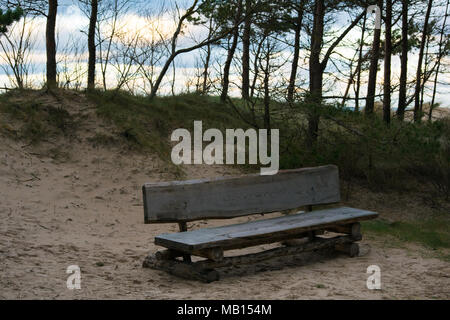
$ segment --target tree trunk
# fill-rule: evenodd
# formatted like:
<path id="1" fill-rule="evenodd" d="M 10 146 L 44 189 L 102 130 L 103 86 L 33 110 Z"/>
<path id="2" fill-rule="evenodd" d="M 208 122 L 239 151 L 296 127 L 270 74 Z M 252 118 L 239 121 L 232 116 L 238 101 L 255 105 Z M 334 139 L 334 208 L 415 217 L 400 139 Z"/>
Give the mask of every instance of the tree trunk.
<path id="1" fill-rule="evenodd" d="M 88 83 L 87 85 L 89 90 L 95 89 L 95 77 L 96 55 L 95 32 L 96 25 L 97 21 L 98 7 L 98 0 L 91 0 L 91 12 L 89 28 L 88 35 L 88 49 L 89 53 L 88 64 Z"/>
<path id="2" fill-rule="evenodd" d="M 265 34 L 259 41 L 255 55 L 254 59 L 254 63 L 253 67 L 254 75 L 252 83 L 250 90 L 250 98 L 253 98 L 254 96 L 255 91 L 258 78 L 259 74 L 259 69 L 258 65 L 259 59 L 263 45 L 266 39 L 266 38 Z"/>
<path id="3" fill-rule="evenodd" d="M 295 30 L 295 35 L 294 52 L 289 83 L 288 90 L 288 94 L 287 99 L 291 104 L 294 100 L 295 84 L 297 75 L 298 67 L 298 62 L 300 53 L 300 49 L 301 31 L 303 22 L 304 10 L 304 0 L 302 0 L 298 9 L 297 19 L 294 30 Z"/>
<path id="4" fill-rule="evenodd" d="M 384 84 L 383 115 L 383 119 L 389 126 L 391 119 L 391 66 L 392 44 L 392 0 L 386 0 L 386 24 L 385 47 L 384 75 Z"/>
<path id="5" fill-rule="evenodd" d="M 232 42 L 230 48 L 228 49 L 228 53 L 224 68 L 223 80 L 221 98 L 220 97 L 221 102 L 225 102 L 228 96 L 229 86 L 229 77 L 231 66 L 232 61 L 237 47 L 239 35 L 239 22 L 242 11 L 242 0 L 239 3 L 235 19 L 233 35 L 232 36 Z"/>
<path id="6" fill-rule="evenodd" d="M 444 42 L 445 29 L 448 16 L 448 11 L 450 3 L 450 1 L 447 1 L 444 20 L 440 35 L 439 47 L 438 56 L 438 60 L 437 64 L 435 77 L 434 82 L 432 98 L 429 112 L 428 119 L 431 123 L 432 119 L 432 114 L 435 102 L 435 98 L 436 96 L 438 79 L 440 68 L 442 56 L 442 53 Z"/>
<path id="7" fill-rule="evenodd" d="M 226 61 L 224 67 L 223 78 L 222 91 L 220 100 L 225 103 L 227 96 L 228 98 L 229 84 L 229 77 L 231 66 L 232 60 L 237 46 L 238 38 L 238 32 L 236 31 L 233 36 L 232 44 L 228 50 L 228 53 Z"/>
<path id="8" fill-rule="evenodd" d="M 265 129 L 269 130 L 269 135 L 270 133 L 270 126 L 271 128 L 270 119 L 270 86 L 269 82 L 270 78 L 270 45 L 268 42 L 266 57 L 266 64 L 264 72 L 264 125 Z"/>
<path id="9" fill-rule="evenodd" d="M 414 117 L 414 122 L 420 122 L 422 117 L 420 109 L 420 95 L 422 83 L 421 79 L 422 77 L 422 69 L 425 47 L 428 31 L 429 18 L 430 18 L 433 0 L 429 0 L 426 14 L 425 19 L 420 48 L 416 78 L 415 96 Z"/>
<path id="10" fill-rule="evenodd" d="M 46 64 L 47 70 L 46 69 L 47 82 L 47 86 L 49 90 L 55 89 L 57 86 L 57 73 L 56 52 L 56 48 L 55 31 L 58 2 L 57 0 L 49 0 L 48 5 L 48 11 L 46 29 L 46 48 L 47 60 Z"/>
<path id="11" fill-rule="evenodd" d="M 369 74 L 368 87 L 365 110 L 365 114 L 368 115 L 372 114 L 374 111 L 375 96 L 376 92 L 376 87 L 378 67 L 378 62 L 380 55 L 380 43 L 381 29 L 376 29 L 374 32 L 374 37 L 371 56 L 371 60 Z M 382 12 L 383 0 L 378 0 L 377 4 Z"/>
<path id="12" fill-rule="evenodd" d="M 207 51 L 205 59 L 204 70 L 203 75 L 202 94 L 206 94 L 208 90 L 208 82 L 209 68 L 211 56 L 211 44 L 208 44 L 207 47 Z"/>
<path id="13" fill-rule="evenodd" d="M 250 40 L 251 30 L 252 20 L 251 22 L 252 17 L 251 13 L 252 9 L 252 0 L 246 0 L 246 8 L 242 41 L 242 47 L 243 51 L 242 60 L 242 99 L 249 99 L 250 77 Z"/>
<path id="14" fill-rule="evenodd" d="M 359 51 L 359 57 L 357 69 L 357 74 L 355 98 L 355 112 L 359 112 L 360 107 L 359 106 L 359 100 L 361 84 L 362 62 L 363 64 L 363 55 L 364 39 L 365 35 L 367 18 L 367 14 L 365 14 L 363 22 L 363 25 L 361 35 L 361 41 Z"/>
<path id="15" fill-rule="evenodd" d="M 317 139 L 318 135 L 319 121 L 320 119 L 318 110 L 320 106 L 322 99 L 323 69 L 320 61 L 320 57 L 324 31 L 324 25 L 325 7 L 324 0 L 316 0 L 314 7 L 314 19 L 311 37 L 311 51 L 309 63 L 310 93 L 309 99 L 311 103 L 310 112 L 308 116 L 308 133 L 307 142 L 309 146 L 312 146 Z"/>
<path id="16" fill-rule="evenodd" d="M 206 48 L 206 54 L 204 66 L 203 81 L 202 90 L 202 94 L 206 94 L 208 90 L 208 82 L 209 68 L 211 57 L 211 53 L 212 49 L 211 48 L 212 44 L 208 44 Z M 208 42 L 211 38 L 212 34 L 212 28 L 213 20 L 211 17 L 209 24 L 209 29 Z"/>
<path id="17" fill-rule="evenodd" d="M 149 96 L 150 100 L 154 99 L 156 96 L 157 92 L 165 74 L 166 74 L 170 66 L 174 60 L 176 56 L 175 54 L 172 54 L 168 59 L 164 65 L 153 87 Z"/>
<path id="18" fill-rule="evenodd" d="M 364 16 L 365 12 L 359 15 L 331 45 L 328 49 L 321 62 L 320 59 L 324 30 L 325 6 L 325 0 L 316 0 L 314 6 L 314 18 L 313 27 L 311 35 L 311 51 L 309 63 L 310 91 L 308 101 L 310 105 L 310 112 L 308 116 L 308 130 L 307 143 L 311 148 L 318 138 L 318 133 L 320 117 L 320 108 L 322 100 L 322 96 L 323 74 L 326 68 L 328 62 L 334 50 L 345 37 L 359 22 Z"/>
<path id="19" fill-rule="evenodd" d="M 425 75 L 428 74 L 428 63 L 430 62 L 428 58 L 429 56 L 429 47 L 431 39 L 431 34 L 427 35 L 426 48 L 424 56 L 424 60 L 425 64 L 424 69 L 424 73 Z M 427 82 L 429 78 L 428 76 L 426 80 L 425 77 L 421 85 L 420 104 L 419 110 L 421 115 L 423 112 L 424 98 L 426 82 Z"/>
<path id="20" fill-rule="evenodd" d="M 342 97 L 341 107 L 344 108 L 347 101 L 352 83 L 353 85 L 355 81 L 354 79 L 358 71 L 357 68 L 353 69 L 353 65 L 355 61 L 355 57 L 354 56 L 350 62 L 349 69 L 350 69 L 350 73 L 346 88 L 343 98 Z"/>
<path id="21" fill-rule="evenodd" d="M 404 121 L 404 115 L 406 107 L 407 98 L 406 96 L 407 92 L 408 54 L 408 27 L 409 29 L 408 12 L 409 0 L 402 0 L 402 33 L 401 48 L 402 46 L 401 55 L 401 73 L 400 78 L 399 97 L 397 113 L 397 117 L 400 121 Z"/>

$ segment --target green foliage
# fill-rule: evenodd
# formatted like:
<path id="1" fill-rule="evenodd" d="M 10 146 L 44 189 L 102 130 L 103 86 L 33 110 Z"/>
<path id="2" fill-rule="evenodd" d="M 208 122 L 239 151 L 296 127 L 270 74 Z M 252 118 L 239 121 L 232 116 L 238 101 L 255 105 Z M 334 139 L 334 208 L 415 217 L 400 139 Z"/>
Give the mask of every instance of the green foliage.
<path id="1" fill-rule="evenodd" d="M 429 219 L 424 221 L 406 222 L 395 221 L 397 222 L 391 222 L 381 219 L 362 223 L 363 232 L 367 231 L 381 235 L 389 235 L 401 241 L 419 243 L 429 248 L 435 249 L 446 248 L 450 248 L 450 231 L 448 227 L 448 221 L 436 219 Z"/>
<path id="2" fill-rule="evenodd" d="M 49 137 L 63 134 L 67 136 L 71 134 L 76 126 L 76 124 L 72 116 L 64 109 L 31 101 L 18 103 L 16 102 L 10 102 L 8 96 L 2 96 L 0 103 L 0 113 L 8 114 L 11 119 L 18 121 L 20 126 L 17 130 L 3 124 L 2 129 L 9 128 L 9 130 L 1 130 L 12 136 L 30 143 L 36 144 Z"/>
<path id="3" fill-rule="evenodd" d="M 283 169 L 329 164 L 335 164 L 339 166 L 342 177 L 347 180 L 358 179 L 365 181 L 374 189 L 382 189 L 391 188 L 404 190 L 411 187 L 416 183 L 430 183 L 434 186 L 437 193 L 448 199 L 450 186 L 450 121 L 445 119 L 429 123 L 417 124 L 395 121 L 388 128 L 380 116 L 366 117 L 362 114 L 333 106 L 325 106 L 313 109 L 321 115 L 321 122 L 318 139 L 314 147 L 308 146 L 306 139 L 307 117 L 312 108 L 306 104 L 298 104 L 293 109 L 277 110 L 272 111 L 277 114 L 281 112 L 283 116 L 273 123 L 273 128 L 279 127 L 281 136 L 280 147 L 280 164 Z"/>
<path id="4" fill-rule="evenodd" d="M 234 26 L 236 15 L 241 4 L 241 9 L 242 15 L 241 20 L 243 21 L 245 14 L 250 14 L 252 23 L 255 28 L 252 29 L 253 34 L 257 28 L 268 34 L 275 32 L 279 34 L 288 31 L 291 26 L 291 16 L 292 2 L 284 0 L 280 1 L 254 0 L 204 0 L 199 7 L 200 16 L 190 17 L 189 20 L 198 24 L 205 23 L 202 19 L 203 16 L 208 19 L 212 18 L 218 26 L 219 26 L 225 31 Z"/>
<path id="5" fill-rule="evenodd" d="M 108 135 L 101 133 L 96 133 L 93 137 L 89 137 L 87 140 L 95 147 L 104 146 L 112 146 L 118 143 L 118 138 L 112 135 Z"/>
<path id="6" fill-rule="evenodd" d="M 23 14 L 24 13 L 22 8 L 21 7 L 17 7 L 17 8 L 13 10 L 9 9 L 5 12 L 4 13 L 2 9 L 0 9 L 0 33 L 4 33 L 7 32 L 7 27 L 11 25 L 14 21 L 19 21 Z"/>
<path id="7" fill-rule="evenodd" d="M 125 92 L 110 91 L 106 92 L 95 91 L 88 93 L 89 99 L 98 105 L 97 111 L 99 115 L 115 124 L 119 129 L 122 136 L 137 150 L 156 152 L 163 159 L 170 159 L 171 147 L 170 136 L 173 130 L 180 128 L 192 130 L 194 121 L 203 120 L 203 130 L 210 128 L 217 128 L 225 132 L 225 128 L 246 128 L 246 124 L 236 118 L 234 112 L 228 107 L 221 104 L 217 98 L 193 94 L 189 94 L 172 97 L 158 97 L 150 101 L 147 97 L 135 96 Z"/>

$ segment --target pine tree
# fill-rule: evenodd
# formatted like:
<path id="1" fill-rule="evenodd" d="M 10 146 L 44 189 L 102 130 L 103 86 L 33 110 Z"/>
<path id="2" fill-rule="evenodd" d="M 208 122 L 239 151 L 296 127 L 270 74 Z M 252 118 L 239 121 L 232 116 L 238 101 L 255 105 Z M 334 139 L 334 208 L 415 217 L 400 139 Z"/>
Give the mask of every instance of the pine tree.
<path id="1" fill-rule="evenodd" d="M 11 25 L 14 21 L 19 21 L 20 19 L 23 15 L 23 10 L 21 7 L 17 7 L 17 8 L 13 10 L 9 9 L 5 12 L 4 13 L 2 9 L 0 9 L 0 32 L 2 33 L 6 33 L 7 31 L 7 27 Z"/>

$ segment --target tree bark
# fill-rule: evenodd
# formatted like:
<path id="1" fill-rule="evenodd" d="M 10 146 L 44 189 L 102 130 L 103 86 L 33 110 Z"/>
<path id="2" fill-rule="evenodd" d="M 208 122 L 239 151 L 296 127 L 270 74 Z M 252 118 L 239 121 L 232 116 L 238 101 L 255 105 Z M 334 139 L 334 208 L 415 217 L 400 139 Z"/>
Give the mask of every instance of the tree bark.
<path id="1" fill-rule="evenodd" d="M 384 88 L 383 111 L 383 119 L 389 126 L 391 119 L 391 66 L 392 44 L 392 0 L 386 0 L 386 21 L 385 50 L 384 73 Z"/>
<path id="2" fill-rule="evenodd" d="M 442 53 L 444 42 L 445 29 L 447 21 L 448 15 L 448 11 L 450 3 L 450 1 L 447 1 L 447 2 L 443 24 L 440 35 L 439 48 L 438 55 L 438 59 L 435 76 L 433 90 L 428 119 L 431 123 L 432 119 L 432 114 L 435 102 L 435 100 L 437 89 L 437 85 L 440 68 L 442 56 Z"/>
<path id="3" fill-rule="evenodd" d="M 427 73 L 428 75 L 428 64 L 430 61 L 428 60 L 429 54 L 429 48 L 431 39 L 431 35 L 429 33 L 427 36 L 426 44 L 426 48 L 424 56 L 424 62 L 425 64 L 423 73 L 426 75 Z M 424 101 L 425 87 L 429 77 L 428 78 L 423 80 L 421 86 L 420 101 L 420 105 L 419 109 L 421 114 L 422 114 L 423 110 Z"/>
<path id="4" fill-rule="evenodd" d="M 208 90 L 208 82 L 209 68 L 211 57 L 212 50 L 211 48 L 212 44 L 209 43 L 206 47 L 206 55 L 204 64 L 203 81 L 202 90 L 202 94 L 206 94 Z M 214 19 L 210 18 L 209 25 L 209 31 L 208 40 L 210 40 L 212 35 L 212 28 L 213 20 Z"/>
<path id="5" fill-rule="evenodd" d="M 303 22 L 304 10 L 304 5 L 305 1 L 302 0 L 298 9 L 297 10 L 298 14 L 297 15 L 297 19 L 294 30 L 295 30 L 295 35 L 294 52 L 292 64 L 287 97 L 288 102 L 292 103 L 294 100 L 295 84 L 297 75 L 298 67 L 298 62 L 300 53 L 300 49 L 301 31 Z"/>
<path id="6" fill-rule="evenodd" d="M 407 98 L 406 96 L 407 92 L 408 54 L 408 33 L 409 23 L 408 18 L 409 4 L 409 0 L 402 0 L 402 23 L 401 58 L 401 70 L 399 90 L 399 99 L 398 103 L 397 116 L 398 120 L 403 121 L 406 107 Z"/>
<path id="7" fill-rule="evenodd" d="M 270 43 L 268 43 L 266 57 L 265 56 L 266 63 L 264 73 L 264 125 L 265 129 L 269 130 L 269 135 L 270 133 L 271 124 L 270 121 L 270 86 L 269 82 L 270 78 Z"/>
<path id="8" fill-rule="evenodd" d="M 350 72 L 349 78 L 348 80 L 346 89 L 342 98 L 341 107 L 344 108 L 346 103 L 347 102 L 351 86 L 355 83 L 355 76 L 357 75 L 358 71 L 358 70 L 356 67 L 353 71 L 353 65 L 355 61 L 355 57 L 353 57 L 351 61 L 349 66 Z"/>
<path id="9" fill-rule="evenodd" d="M 318 133 L 320 117 L 319 109 L 322 101 L 323 74 L 330 58 L 334 50 L 345 37 L 358 23 L 366 13 L 364 12 L 357 17 L 352 23 L 330 46 L 321 62 L 320 59 L 324 30 L 325 6 L 325 0 L 316 0 L 314 6 L 314 19 L 311 37 L 311 51 L 309 63 L 310 91 L 308 101 L 311 107 L 308 117 L 308 128 L 307 145 L 312 147 L 318 137 Z"/>
<path id="10" fill-rule="evenodd" d="M 252 11 L 252 0 L 246 0 L 245 7 L 246 5 L 245 12 L 244 27 L 243 31 L 242 42 L 242 47 L 243 51 L 242 58 L 242 99 L 249 99 L 250 79 L 250 42 L 252 19 L 251 11 Z"/>
<path id="11" fill-rule="evenodd" d="M 323 74 L 330 58 L 334 50 L 345 37 L 358 23 L 365 16 L 365 11 L 359 15 L 331 45 L 320 62 L 320 56 L 324 32 L 325 8 L 325 0 L 316 0 L 314 4 L 314 18 L 313 27 L 311 35 L 311 54 L 309 60 L 309 96 L 308 101 L 311 107 L 308 117 L 308 129 L 307 144 L 311 147 L 317 139 L 319 134 L 319 128 L 320 114 L 319 109 L 322 102 L 322 96 Z"/>
<path id="12" fill-rule="evenodd" d="M 318 109 L 322 100 L 322 94 L 323 74 L 322 65 L 320 61 L 320 56 L 322 45 L 324 30 L 324 25 L 325 7 L 324 0 L 316 0 L 314 7 L 314 16 L 313 27 L 311 37 L 311 51 L 309 63 L 310 93 L 309 99 L 311 103 L 310 111 L 308 117 L 308 130 L 307 145 L 312 146 L 317 139 L 318 135 L 319 122 L 320 118 L 318 113 Z"/>
<path id="13" fill-rule="evenodd" d="M 57 0 L 49 0 L 48 4 L 48 8 L 46 30 L 46 50 L 47 60 L 46 64 L 47 88 L 50 90 L 57 88 L 57 73 L 56 52 L 56 48 L 55 31 L 58 2 Z"/>
<path id="14" fill-rule="evenodd" d="M 242 0 L 240 0 L 238 6 L 236 13 L 234 27 L 232 38 L 232 42 L 230 47 L 228 50 L 227 58 L 224 67 L 223 81 L 222 86 L 223 86 L 220 101 L 225 102 L 228 96 L 229 86 L 229 77 L 231 66 L 232 61 L 237 47 L 239 35 L 239 23 L 242 12 Z"/>
<path id="15" fill-rule="evenodd" d="M 415 98 L 414 115 L 414 122 L 420 122 L 422 117 L 420 107 L 420 95 L 422 83 L 422 69 L 425 47 L 428 31 L 429 20 L 430 18 L 433 0 L 429 0 L 423 29 L 422 37 L 419 54 L 417 71 L 416 76 Z"/>
<path id="16" fill-rule="evenodd" d="M 98 0 L 91 0 L 91 11 L 89 28 L 88 35 L 88 49 L 89 53 L 88 62 L 88 81 L 87 85 L 89 90 L 95 89 L 95 76 L 96 56 L 95 29 L 96 27 L 98 11 Z"/>
<path id="17" fill-rule="evenodd" d="M 368 87 L 365 110 L 365 114 L 368 115 L 372 114 L 374 111 L 375 96 L 376 92 L 376 87 L 378 67 L 378 62 L 380 55 L 380 43 L 381 29 L 376 29 L 374 32 L 374 38 L 372 48 L 371 60 L 369 74 Z M 382 12 L 383 4 L 383 0 L 378 0 L 377 4 Z"/>
<path id="18" fill-rule="evenodd" d="M 208 44 L 207 47 L 205 60 L 203 76 L 202 93 L 203 94 L 207 94 L 208 88 L 208 82 L 209 68 L 211 56 L 211 44 Z"/>
<path id="19" fill-rule="evenodd" d="M 361 84 L 362 62 L 363 64 L 363 55 L 364 39 L 365 35 L 367 18 L 367 14 L 365 14 L 363 24 L 361 35 L 361 41 L 359 51 L 359 57 L 357 69 L 357 79 L 355 97 L 355 111 L 359 113 L 359 100 Z"/>

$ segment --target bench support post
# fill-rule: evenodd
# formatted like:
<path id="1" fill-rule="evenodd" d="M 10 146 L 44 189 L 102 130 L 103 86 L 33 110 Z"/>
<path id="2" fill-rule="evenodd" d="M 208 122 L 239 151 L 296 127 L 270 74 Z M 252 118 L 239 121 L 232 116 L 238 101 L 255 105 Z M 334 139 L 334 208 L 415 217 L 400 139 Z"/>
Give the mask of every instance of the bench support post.
<path id="1" fill-rule="evenodd" d="M 359 246 L 358 244 L 353 242 L 354 243 L 349 243 L 339 244 L 335 245 L 335 249 L 338 251 L 348 254 L 351 257 L 356 257 L 359 253 Z"/>
<path id="2" fill-rule="evenodd" d="M 346 225 L 339 225 L 328 228 L 326 230 L 338 233 L 348 234 L 352 236 L 354 240 L 360 240 L 362 239 L 361 230 L 361 226 L 359 222 L 354 223 Z"/>
<path id="3" fill-rule="evenodd" d="M 258 270 L 257 264 L 264 261 L 285 256 L 293 256 L 305 252 L 318 250 L 328 248 L 335 248 L 336 250 L 343 251 L 353 256 L 359 255 L 359 246 L 354 241 L 351 235 L 345 235 L 332 238 L 324 238 L 316 237 L 311 241 L 293 246 L 289 246 L 281 247 L 256 253 L 230 257 L 224 257 L 219 261 L 214 261 L 209 259 L 193 262 L 180 261 L 175 258 L 181 254 L 172 250 L 166 250 L 160 251 L 153 255 L 148 256 L 143 263 L 143 267 L 166 271 L 171 274 L 184 278 L 192 280 L 196 280 L 209 283 L 220 279 L 220 273 L 215 269 L 224 269 L 244 265 L 251 265 Z"/>
<path id="4" fill-rule="evenodd" d="M 180 222 L 178 223 L 180 232 L 186 232 L 188 231 L 187 227 L 187 223 L 185 222 Z M 184 254 L 183 256 L 183 260 L 186 262 L 191 262 L 191 256 L 188 254 Z"/>

